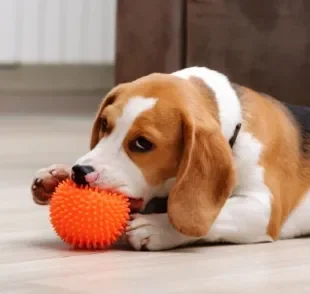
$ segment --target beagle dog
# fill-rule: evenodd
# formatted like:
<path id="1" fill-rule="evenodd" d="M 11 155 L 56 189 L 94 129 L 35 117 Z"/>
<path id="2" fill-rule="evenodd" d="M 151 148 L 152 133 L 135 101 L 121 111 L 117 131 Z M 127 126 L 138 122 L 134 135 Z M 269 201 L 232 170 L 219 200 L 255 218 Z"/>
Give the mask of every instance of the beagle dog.
<path id="1" fill-rule="evenodd" d="M 135 249 L 162 250 L 195 243 L 214 242 L 247 243 L 268 242 L 307 235 L 310 231 L 310 132 L 303 130 L 290 109 L 271 97 L 233 83 L 222 73 L 203 67 L 191 67 L 169 74 L 154 73 L 131 82 L 119 85 L 111 90 L 103 100 L 95 118 L 91 135 L 90 151 L 76 161 L 72 168 L 61 165 L 55 165 L 38 171 L 32 185 L 33 200 L 39 204 L 47 204 L 58 182 L 70 176 L 76 183 L 117 190 L 130 196 L 133 215 L 126 229 L 129 242 Z M 167 198 L 167 212 L 143 214 L 143 210 L 153 198 Z M 305 117 L 310 115 L 310 110 Z"/>

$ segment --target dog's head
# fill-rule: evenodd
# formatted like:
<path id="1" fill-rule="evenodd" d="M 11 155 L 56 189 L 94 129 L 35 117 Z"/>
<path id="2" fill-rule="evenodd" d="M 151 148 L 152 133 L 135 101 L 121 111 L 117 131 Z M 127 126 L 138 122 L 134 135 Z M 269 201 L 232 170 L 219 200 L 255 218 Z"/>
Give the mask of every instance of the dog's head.
<path id="1" fill-rule="evenodd" d="M 90 186 L 98 186 L 103 188 L 114 189 L 126 194 L 132 199 L 142 199 L 144 207 L 153 197 L 168 196 L 168 214 L 171 222 L 177 230 L 185 234 L 195 236 L 202 236 L 206 234 L 231 192 L 235 177 L 231 152 L 229 145 L 221 133 L 216 104 L 209 89 L 198 80 L 185 80 L 168 74 L 152 74 L 129 83 L 123 84 L 116 87 L 105 97 L 100 106 L 93 126 L 91 138 L 91 151 L 76 161 L 77 167 L 85 167 L 83 175 Z"/>

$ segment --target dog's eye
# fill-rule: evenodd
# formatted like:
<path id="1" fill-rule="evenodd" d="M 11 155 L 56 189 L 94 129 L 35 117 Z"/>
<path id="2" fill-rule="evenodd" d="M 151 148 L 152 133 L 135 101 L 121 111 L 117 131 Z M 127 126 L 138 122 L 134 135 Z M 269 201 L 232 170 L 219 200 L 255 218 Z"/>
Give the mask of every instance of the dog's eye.
<path id="1" fill-rule="evenodd" d="M 129 145 L 129 149 L 133 152 L 138 152 L 142 153 L 151 151 L 152 150 L 154 146 L 149 140 L 142 136 L 140 136 L 135 139 L 136 140 L 131 141 Z"/>
<path id="2" fill-rule="evenodd" d="M 102 118 L 101 121 L 101 131 L 103 132 L 107 132 L 108 127 L 108 123 L 106 118 Z"/>

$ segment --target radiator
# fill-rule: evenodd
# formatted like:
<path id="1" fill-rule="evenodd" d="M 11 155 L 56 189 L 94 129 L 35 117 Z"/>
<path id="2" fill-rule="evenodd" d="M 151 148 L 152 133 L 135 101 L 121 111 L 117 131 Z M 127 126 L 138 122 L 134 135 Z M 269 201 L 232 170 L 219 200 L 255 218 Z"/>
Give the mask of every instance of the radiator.
<path id="1" fill-rule="evenodd" d="M 114 62 L 115 34 L 116 0 L 0 0 L 0 64 L 20 63 L 31 64 L 44 64 L 48 63 L 65 64 L 77 64 L 110 63 Z"/>

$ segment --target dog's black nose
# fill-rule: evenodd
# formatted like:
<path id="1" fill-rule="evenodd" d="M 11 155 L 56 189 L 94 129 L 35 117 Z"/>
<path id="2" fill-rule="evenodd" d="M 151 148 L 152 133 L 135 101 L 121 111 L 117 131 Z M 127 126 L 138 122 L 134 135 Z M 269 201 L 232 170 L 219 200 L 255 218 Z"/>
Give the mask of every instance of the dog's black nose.
<path id="1" fill-rule="evenodd" d="M 84 165 L 77 165 L 79 164 L 72 166 L 72 180 L 78 185 L 88 185 L 88 183 L 85 177 L 86 175 L 95 171 L 93 167 L 92 166 Z"/>

